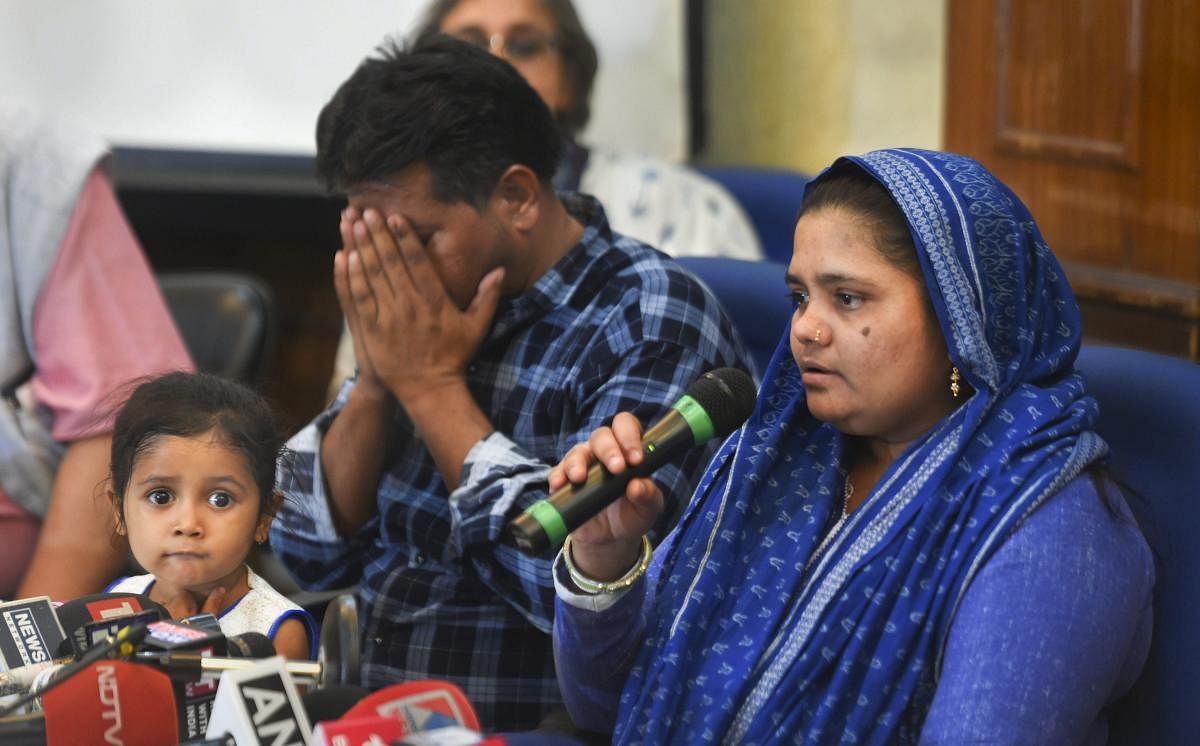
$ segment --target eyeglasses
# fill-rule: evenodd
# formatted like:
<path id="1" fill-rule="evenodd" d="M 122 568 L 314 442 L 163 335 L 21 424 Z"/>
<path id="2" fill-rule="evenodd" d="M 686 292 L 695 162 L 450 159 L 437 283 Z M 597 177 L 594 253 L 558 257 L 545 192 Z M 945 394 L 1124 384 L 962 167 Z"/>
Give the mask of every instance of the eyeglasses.
<path id="1" fill-rule="evenodd" d="M 559 41 L 555 35 L 533 30 L 518 30 L 509 36 L 498 33 L 487 36 L 478 30 L 469 29 L 449 34 L 458 39 L 500 56 L 512 62 L 532 60 L 541 56 L 551 49 L 557 48 Z"/>

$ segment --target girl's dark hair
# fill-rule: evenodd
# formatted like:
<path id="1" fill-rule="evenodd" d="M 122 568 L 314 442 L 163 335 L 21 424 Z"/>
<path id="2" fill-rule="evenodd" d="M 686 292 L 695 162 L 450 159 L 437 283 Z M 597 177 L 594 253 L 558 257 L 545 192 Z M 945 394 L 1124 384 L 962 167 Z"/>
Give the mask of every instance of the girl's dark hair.
<path id="1" fill-rule="evenodd" d="M 230 448 L 243 454 L 260 495 L 259 516 L 271 509 L 278 460 L 285 456 L 284 440 L 271 407 L 265 399 L 246 386 L 235 381 L 206 373 L 172 372 L 145 381 L 136 387 L 119 412 L 112 432 L 111 477 L 117 511 L 123 516 L 124 495 L 137 459 L 163 436 L 190 437 L 214 431 L 217 438 Z"/>
<path id="2" fill-rule="evenodd" d="M 590 97 L 598 67 L 598 57 L 595 47 L 583 26 L 573 5 L 570 0 L 539 0 L 555 23 L 558 48 L 563 65 L 569 91 L 570 102 L 563 111 L 554 112 L 560 131 L 572 138 L 585 127 L 590 117 Z M 420 24 L 415 31 L 415 41 L 418 45 L 439 33 L 444 19 L 462 0 L 435 0 L 428 8 Z"/>
<path id="3" fill-rule="evenodd" d="M 914 242 L 906 219 L 900 208 L 882 184 L 852 161 L 841 159 L 807 185 L 797 219 L 809 213 L 828 208 L 841 208 L 852 212 L 865 222 L 877 239 L 877 249 L 884 258 L 899 269 L 908 273 L 924 285 L 924 280 Z"/>

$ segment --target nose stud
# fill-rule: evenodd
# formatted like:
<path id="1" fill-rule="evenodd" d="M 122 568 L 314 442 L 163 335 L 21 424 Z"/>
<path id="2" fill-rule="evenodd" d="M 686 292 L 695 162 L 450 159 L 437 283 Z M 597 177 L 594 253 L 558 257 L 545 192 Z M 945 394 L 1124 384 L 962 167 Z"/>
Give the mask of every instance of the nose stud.
<path id="1" fill-rule="evenodd" d="M 820 341 L 822 331 L 819 327 L 815 333 L 812 339 L 813 343 L 819 343 Z"/>

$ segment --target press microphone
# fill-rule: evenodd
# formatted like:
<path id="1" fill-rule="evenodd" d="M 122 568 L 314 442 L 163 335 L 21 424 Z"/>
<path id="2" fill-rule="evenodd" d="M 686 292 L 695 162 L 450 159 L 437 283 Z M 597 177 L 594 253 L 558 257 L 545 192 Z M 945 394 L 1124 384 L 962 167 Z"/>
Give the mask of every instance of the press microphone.
<path id="1" fill-rule="evenodd" d="M 406 734 L 451 727 L 463 727 L 477 732 L 481 730 L 477 714 L 462 690 L 451 682 L 439 680 L 421 680 L 392 685 L 378 690 L 364 698 L 346 712 L 343 719 L 361 719 L 377 717 L 386 717 L 398 720 L 404 725 Z"/>
<path id="2" fill-rule="evenodd" d="M 733 368 L 722 368 L 705 373 L 693 383 L 660 421 L 645 431 L 643 438 L 643 458 L 641 464 L 629 465 L 620 475 L 613 475 L 600 464 L 592 465 L 584 484 L 568 484 L 531 506 L 507 526 L 509 539 L 526 554 L 539 554 L 549 547 L 560 545 L 569 533 L 597 514 L 624 493 L 630 479 L 646 476 L 683 452 L 714 437 L 723 437 L 742 424 L 752 412 L 756 397 L 755 384 L 746 372 Z"/>
<path id="3" fill-rule="evenodd" d="M 261 658 L 272 657 L 277 654 L 273 642 L 264 634 L 253 632 L 249 632 L 237 635 L 231 635 L 226 638 L 227 648 L 227 656 L 231 658 Z"/>
<path id="4" fill-rule="evenodd" d="M 0 603 L 0 669 L 14 669 L 48 662 L 57 655 L 65 636 L 61 621 L 48 596 L 36 597 Z"/>
<path id="5" fill-rule="evenodd" d="M 61 657 L 47 661 L 14 668 L 7 671 L 0 672 L 0 697 L 16 694 L 23 694 L 34 688 L 38 679 L 44 676 L 53 674 L 47 672 L 55 672 L 74 661 L 74 657 Z"/>
<path id="6" fill-rule="evenodd" d="M 168 652 L 142 651 L 135 654 L 133 660 L 138 663 L 152 664 L 160 668 L 174 680 L 187 681 L 194 681 L 206 675 L 219 675 L 227 671 L 238 671 L 251 668 L 258 664 L 262 658 L 275 656 L 273 645 L 265 655 L 249 658 L 208 656 L 200 653 L 188 652 Z M 317 686 L 323 685 L 323 668 L 321 663 L 313 661 L 298 661 L 286 660 L 283 664 L 284 670 L 295 680 L 301 683 Z"/>
<path id="7" fill-rule="evenodd" d="M 139 663 L 138 654 L 179 655 L 223 655 L 228 651 L 227 638 L 221 631 L 219 625 L 211 615 L 190 616 L 187 623 L 165 619 L 148 625 L 148 634 L 132 660 Z M 208 677 L 198 674 L 190 677 L 168 676 L 173 685 L 175 710 L 179 740 L 195 739 L 205 734 L 218 689 L 217 677 Z"/>
<path id="8" fill-rule="evenodd" d="M 0 742 L 6 746 L 46 746 L 47 742 L 45 720 L 44 714 L 39 713 L 5 717 L 0 717 Z"/>
<path id="9" fill-rule="evenodd" d="M 47 746 L 103 746 L 109 744 L 169 744 L 178 742 L 173 690 L 169 679 L 157 671 L 122 661 L 104 661 L 91 664 L 43 697 Z"/>
<path id="10" fill-rule="evenodd" d="M 147 636 L 147 624 L 136 624 L 122 629 L 115 635 L 90 649 L 76 660 L 62 666 L 52 666 L 38 674 L 27 692 L 19 697 L 0 706 L 0 716 L 10 714 L 40 696 L 44 698 L 49 691 L 72 680 L 94 664 L 106 658 L 128 657 L 134 653 L 138 644 Z"/>
<path id="11" fill-rule="evenodd" d="M 322 666 L 321 687 L 335 682 L 346 685 L 360 685 L 360 646 L 359 632 L 360 628 L 357 602 L 353 594 L 343 593 L 331 600 L 326 609 L 320 630 L 317 660 Z"/>
<path id="12" fill-rule="evenodd" d="M 66 602 L 59 606 L 56 611 L 65 633 L 66 639 L 57 651 L 60 656 L 81 656 L 89 649 L 103 640 L 115 634 L 123 627 L 141 622 L 147 624 L 171 617 L 165 608 L 145 595 L 125 592 L 111 592 L 86 595 Z"/>
<path id="13" fill-rule="evenodd" d="M 249 667 L 239 670 L 228 670 L 222 674 L 214 703 L 204 736 L 209 739 L 230 736 L 239 744 L 311 744 L 312 730 L 294 682 L 284 666 L 284 661 L 280 656 L 251 662 Z"/>
<path id="14" fill-rule="evenodd" d="M 403 724 L 394 718 L 379 716 L 359 718 L 345 718 L 318 722 L 314 725 L 312 742 L 314 746 L 327 746 L 358 745 L 371 746 L 375 744 L 393 744 L 401 740 L 407 733 Z"/>
<path id="15" fill-rule="evenodd" d="M 26 693 L 32 690 L 40 690 L 54 678 L 60 675 L 59 671 L 125 627 L 154 621 L 166 614 L 164 608 L 144 596 L 128 593 L 101 593 L 73 599 L 53 608 L 47 596 L 0 604 L 0 626 L 7 634 L 0 633 L 0 649 L 10 665 L 9 670 L 0 672 L 0 696 Z M 25 661 L 24 665 L 11 666 L 19 660 Z"/>
<path id="16" fill-rule="evenodd" d="M 314 717 L 313 746 L 339 746 L 346 744 L 408 743 L 411 738 L 431 738 L 430 743 L 451 743 L 474 744 L 481 740 L 479 721 L 474 709 L 461 689 L 447 681 L 425 680 L 392 685 L 361 697 L 350 709 L 341 708 L 338 718 Z"/>
<path id="17" fill-rule="evenodd" d="M 336 720 L 345 716 L 348 711 L 371 693 L 367 688 L 356 685 L 333 685 L 322 689 L 312 689 L 303 693 L 301 697 L 303 707 L 309 719 L 313 723 Z"/>

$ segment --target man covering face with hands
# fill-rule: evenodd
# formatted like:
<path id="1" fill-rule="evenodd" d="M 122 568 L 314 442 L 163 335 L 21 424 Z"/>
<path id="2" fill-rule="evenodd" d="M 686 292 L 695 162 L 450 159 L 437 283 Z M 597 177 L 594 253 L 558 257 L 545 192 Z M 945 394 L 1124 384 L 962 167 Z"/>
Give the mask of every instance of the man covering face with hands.
<path id="1" fill-rule="evenodd" d="M 674 262 L 646 245 L 610 231 L 601 204 L 583 194 L 556 194 L 550 184 L 562 142 L 546 104 L 508 63 L 466 43 L 439 38 L 406 52 L 389 46 L 363 62 L 323 109 L 317 128 L 319 176 L 348 200 L 340 220 L 341 246 L 333 263 L 335 287 L 354 340 L 359 372 L 345 383 L 331 407 L 290 441 L 298 461 L 281 486 L 290 495 L 272 529 L 272 544 L 304 587 L 319 589 L 358 584 L 363 614 L 363 678 L 371 688 L 422 677 L 451 680 L 466 691 L 486 730 L 531 729 L 559 700 L 550 643 L 553 607 L 552 554 L 531 558 L 500 542 L 503 525 L 546 494 L 549 467 L 618 411 L 631 410 L 645 421 L 659 419 L 694 379 L 713 367 L 746 367 L 742 347 L 714 297 Z M 693 488 L 696 469 L 710 451 L 700 450 L 656 473 L 666 503 L 664 527 Z"/>

